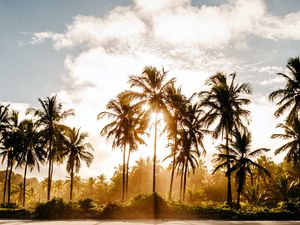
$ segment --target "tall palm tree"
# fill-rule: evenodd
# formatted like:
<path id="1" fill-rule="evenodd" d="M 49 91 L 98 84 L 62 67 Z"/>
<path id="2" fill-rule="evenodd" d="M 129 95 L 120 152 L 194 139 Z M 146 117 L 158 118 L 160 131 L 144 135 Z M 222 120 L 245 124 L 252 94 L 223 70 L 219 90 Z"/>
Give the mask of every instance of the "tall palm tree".
<path id="1" fill-rule="evenodd" d="M 119 147 L 123 150 L 122 183 L 122 201 L 126 200 L 125 199 L 126 179 L 128 171 L 128 166 L 126 171 L 126 152 L 128 146 L 128 162 L 129 160 L 130 152 L 137 149 L 138 144 L 145 144 L 144 140 L 140 136 L 146 128 L 147 124 L 147 119 L 142 118 L 141 116 L 139 107 L 131 106 L 131 100 L 132 100 L 130 96 L 123 92 L 117 96 L 117 98 L 112 100 L 106 105 L 107 111 L 100 112 L 98 115 L 98 120 L 105 117 L 112 120 L 108 124 L 103 127 L 100 133 L 102 135 L 106 135 L 107 140 L 113 139 L 112 144 L 113 148 Z"/>
<path id="2" fill-rule="evenodd" d="M 72 201 L 74 173 L 78 173 L 80 169 L 82 160 L 86 162 L 87 166 L 91 164 L 93 159 L 93 155 L 88 151 L 85 149 L 93 149 L 91 144 L 87 142 L 85 142 L 85 139 L 89 136 L 87 135 L 89 134 L 80 132 L 80 129 L 73 128 L 73 129 L 68 130 L 66 133 L 66 138 L 64 144 L 64 151 L 63 156 L 67 156 L 67 165 L 66 167 L 67 171 L 70 175 L 70 201 Z"/>
<path id="3" fill-rule="evenodd" d="M 149 134 L 145 132 L 148 126 L 148 120 L 149 122 L 148 114 L 144 113 L 141 109 L 140 107 L 131 107 L 134 112 L 133 117 L 130 117 L 130 122 L 128 125 L 128 131 L 130 132 L 128 137 L 128 154 L 126 166 L 126 179 L 125 190 L 126 198 L 128 197 L 128 193 L 129 173 L 129 165 L 131 151 L 132 152 L 137 150 L 139 145 L 146 145 L 146 143 L 142 137 L 141 135 L 145 134 Z"/>
<path id="4" fill-rule="evenodd" d="M 206 152 L 203 143 L 204 134 L 209 132 L 203 128 L 203 124 L 200 119 L 202 111 L 199 107 L 199 104 L 194 104 L 190 103 L 186 105 L 185 112 L 181 122 L 183 127 L 178 132 L 178 146 L 180 150 L 177 164 L 180 165 L 181 163 L 181 169 L 182 183 L 181 181 L 182 198 L 183 202 L 185 199 L 186 187 L 187 175 L 189 172 L 190 168 L 192 168 L 193 174 L 198 163 L 198 161 L 201 154 L 200 147 L 203 151 L 203 155 Z"/>
<path id="5" fill-rule="evenodd" d="M 7 163 L 6 174 L 7 183 L 8 203 L 10 203 L 11 189 L 11 178 L 13 167 L 17 161 L 18 159 L 18 152 L 21 147 L 20 136 L 18 130 L 19 132 L 19 112 L 18 112 L 14 110 L 9 114 L 8 119 L 8 125 L 4 132 L 2 134 L 2 145 L 1 147 L 2 151 L 0 154 L 2 157 L 2 161 L 3 163 L 5 159 L 7 159 Z M 3 199 L 5 202 L 5 195 L 4 193 Z"/>
<path id="6" fill-rule="evenodd" d="M 284 134 L 273 134 L 271 137 L 272 139 L 277 138 L 285 140 L 287 140 L 287 142 L 280 147 L 275 150 L 275 155 L 279 154 L 285 151 L 288 151 L 285 157 L 285 158 L 288 162 L 292 162 L 296 164 L 300 164 L 300 122 L 299 118 L 295 117 L 294 117 L 292 122 L 289 123 L 291 124 L 285 124 L 281 123 L 277 125 L 277 128 L 280 128 L 284 130 Z"/>
<path id="7" fill-rule="evenodd" d="M 27 168 L 29 168 L 31 172 L 34 168 L 40 169 L 40 163 L 44 163 L 45 157 L 46 157 L 46 153 L 43 147 L 43 142 L 41 134 L 38 129 L 40 128 L 31 120 L 23 120 L 20 124 L 18 132 L 19 132 L 20 140 L 21 144 L 21 148 L 18 153 L 18 158 L 17 167 L 24 167 L 23 186 L 23 192 L 22 203 L 24 207 L 25 205 L 26 182 Z"/>
<path id="8" fill-rule="evenodd" d="M 276 98 L 280 100 L 276 103 L 278 107 L 274 114 L 277 118 L 278 117 L 286 112 L 288 112 L 287 116 L 286 121 L 288 125 L 292 124 L 295 118 L 295 117 L 299 118 L 300 106 L 300 61 L 299 57 L 290 58 L 286 66 L 288 70 L 288 74 L 278 73 L 277 75 L 281 77 L 286 81 L 284 87 L 277 90 L 273 92 L 269 95 L 269 101 L 275 101 Z"/>
<path id="9" fill-rule="evenodd" d="M 236 129 L 235 130 L 231 139 L 230 138 L 229 153 L 231 154 L 227 154 L 226 151 L 228 148 L 224 145 L 220 145 L 219 149 L 221 153 L 216 155 L 215 161 L 220 163 L 214 170 L 214 172 L 222 168 L 227 167 L 228 157 L 232 163 L 232 167 L 226 172 L 226 176 L 234 173 L 237 185 L 237 207 L 239 210 L 240 202 L 240 194 L 242 193 L 248 174 L 252 180 L 253 176 L 252 170 L 255 168 L 265 175 L 270 176 L 269 171 L 260 165 L 253 161 L 253 159 L 261 155 L 265 152 L 269 151 L 269 149 L 261 148 L 251 151 L 251 144 L 252 138 L 250 133 L 246 129 L 242 132 Z"/>
<path id="10" fill-rule="evenodd" d="M 165 119 L 166 125 L 165 130 L 166 130 L 168 134 L 168 138 L 171 142 L 173 142 L 168 145 L 171 146 L 171 154 L 165 159 L 170 158 L 172 158 L 171 167 L 172 167 L 171 172 L 171 177 L 170 182 L 169 193 L 168 197 L 170 201 L 172 197 L 172 192 L 174 175 L 176 162 L 176 155 L 178 148 L 178 131 L 180 128 L 180 122 L 184 116 L 185 108 L 187 101 L 186 97 L 181 93 L 181 88 L 176 88 L 174 84 L 170 84 L 166 89 L 166 101 L 168 109 L 165 113 Z"/>
<path id="11" fill-rule="evenodd" d="M 2 150 L 3 148 L 3 135 L 2 135 L 6 130 L 7 129 L 9 124 L 8 121 L 9 109 L 9 105 L 5 106 L 4 105 L 0 105 L 0 145 Z M 7 179 L 9 164 L 7 163 L 6 171 L 4 180 L 3 195 L 3 202 L 5 202 L 6 190 L 7 183 Z M 2 164 L 5 160 L 3 157 Z"/>
<path id="12" fill-rule="evenodd" d="M 36 123 L 39 127 L 40 125 L 42 129 L 41 133 L 44 138 L 44 142 L 47 149 L 48 173 L 47 196 L 47 200 L 50 201 L 51 186 L 53 171 L 53 167 L 54 161 L 57 156 L 59 147 L 63 138 L 62 134 L 65 128 L 61 123 L 64 119 L 71 115 L 74 115 L 74 111 L 71 109 L 63 111 L 61 103 L 57 102 L 57 95 L 43 99 L 38 99 L 41 105 L 41 109 L 29 108 L 27 113 L 32 113 L 37 119 Z"/>
<path id="13" fill-rule="evenodd" d="M 211 77 L 206 81 L 206 85 L 210 86 L 210 91 L 203 91 L 199 93 L 200 99 L 200 103 L 202 107 L 207 108 L 207 112 L 203 119 L 208 128 L 216 123 L 213 133 L 213 138 L 217 138 L 221 136 L 222 139 L 225 139 L 225 145 L 227 149 L 226 154 L 229 154 L 228 144 L 229 138 L 234 127 L 244 127 L 243 119 L 248 119 L 250 115 L 249 111 L 242 107 L 249 104 L 250 100 L 241 95 L 247 94 L 251 94 L 250 86 L 246 83 L 236 84 L 235 81 L 236 74 L 231 74 L 229 77 L 222 73 L 217 73 Z M 227 178 L 228 179 L 227 190 L 227 204 L 232 207 L 231 181 L 230 172 Z M 231 170 L 230 169 L 230 160 L 231 159 L 227 158 L 227 171 Z"/>
<path id="14" fill-rule="evenodd" d="M 140 100 L 138 105 L 143 106 L 141 105 L 146 105 L 150 108 L 146 111 L 149 113 L 155 113 L 154 130 L 154 143 L 153 164 L 153 183 L 152 188 L 153 194 L 156 190 L 156 182 L 155 178 L 156 172 L 156 162 L 157 140 L 158 114 L 159 112 L 163 111 L 163 112 L 167 111 L 165 93 L 168 86 L 175 82 L 175 78 L 166 81 L 166 73 L 163 68 L 161 71 L 154 67 L 149 66 L 144 68 L 144 70 L 141 75 L 132 75 L 128 78 L 132 89 L 134 87 L 140 90 L 136 91 L 127 91 L 127 93 L 134 98 Z"/>

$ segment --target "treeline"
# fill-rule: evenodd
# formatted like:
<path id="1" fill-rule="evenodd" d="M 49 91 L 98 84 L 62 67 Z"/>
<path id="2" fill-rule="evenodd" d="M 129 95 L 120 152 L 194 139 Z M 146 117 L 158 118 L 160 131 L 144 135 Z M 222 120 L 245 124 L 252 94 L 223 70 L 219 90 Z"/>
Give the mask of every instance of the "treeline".
<path id="1" fill-rule="evenodd" d="M 248 205 L 253 207 L 259 206 L 271 208 L 275 208 L 283 202 L 296 202 L 299 198 L 300 188 L 300 184 L 296 181 L 300 179 L 300 167 L 294 167 L 285 161 L 279 164 L 277 164 L 269 158 L 263 156 L 258 159 L 258 163 L 270 171 L 272 171 L 272 177 L 269 179 L 262 179 L 259 175 L 258 169 L 253 171 L 254 178 L 252 182 L 246 182 L 242 196 L 244 206 Z M 185 202 L 190 204 L 207 205 L 213 205 L 217 206 L 226 201 L 226 195 L 227 181 L 223 173 L 219 172 L 212 174 L 206 167 L 201 160 L 199 166 L 187 179 L 187 194 Z M 121 191 L 122 183 L 122 167 L 115 168 L 114 176 L 110 180 L 106 179 L 104 175 L 83 179 L 78 176 L 74 176 L 74 196 L 73 201 L 76 202 L 82 199 L 92 199 L 95 205 L 99 205 L 120 200 L 122 195 Z M 135 196 L 141 193 L 148 193 L 152 191 L 151 180 L 153 162 L 148 158 L 145 159 L 139 159 L 131 169 L 129 175 L 129 185 L 128 198 L 131 199 Z M 27 206 L 33 207 L 39 202 L 43 202 L 47 201 L 47 178 L 40 182 L 35 178 L 29 178 L 26 182 L 27 186 L 26 197 Z M 168 195 L 171 171 L 158 165 L 157 182 L 157 192 L 166 199 Z M 61 198 L 68 202 L 69 199 L 70 187 L 70 179 L 64 180 L 52 180 L 52 198 Z M 12 192 L 11 201 L 21 205 L 23 193 L 23 175 L 12 173 Z M 174 180 L 174 192 L 173 196 L 174 200 L 178 200 L 180 191 L 180 177 L 176 176 Z M 0 185 L 3 186 L 5 171 L 0 171 Z M 233 198 L 237 198 L 234 184 L 233 189 Z M 1 188 L 0 194 L 3 194 L 3 188 Z"/>
<path id="2" fill-rule="evenodd" d="M 74 115 L 74 110 L 69 110 L 63 111 L 61 104 L 57 102 L 55 95 L 44 100 L 40 99 L 41 109 L 29 108 L 26 113 L 32 118 L 20 120 L 18 111 L 14 110 L 7 106 L 0 105 L 0 142 L 2 162 L 6 164 L 5 174 L 3 184 L 3 197 L 2 202 L 9 206 L 11 202 L 12 173 L 14 168 L 20 168 L 24 170 L 23 179 L 23 183 L 19 187 L 22 191 L 22 196 L 18 200 L 22 199 L 22 205 L 25 206 L 26 198 L 26 177 L 28 170 L 32 171 L 35 167 L 39 170 L 41 165 L 48 165 L 47 192 L 47 200 L 50 200 L 51 187 L 54 167 L 54 163 L 62 163 L 66 161 L 66 169 L 70 177 L 70 201 L 72 200 L 73 182 L 75 174 L 79 172 L 82 160 L 89 166 L 93 159 L 93 154 L 88 151 L 92 149 L 91 144 L 85 141 L 89 134 L 81 132 L 78 128 L 71 128 L 61 123 L 66 117 Z"/>
<path id="3" fill-rule="evenodd" d="M 113 147 L 121 150 L 123 162 L 109 182 L 102 179 L 102 183 L 105 191 L 98 197 L 89 195 L 101 203 L 118 199 L 125 201 L 135 194 L 141 192 L 160 192 L 170 200 L 189 201 L 226 201 L 229 207 L 240 207 L 241 198 L 250 204 L 271 206 L 282 200 L 287 201 L 291 196 L 294 200 L 299 194 L 299 183 L 298 168 L 300 156 L 300 124 L 299 120 L 300 98 L 300 61 L 298 56 L 287 61 L 288 74 L 278 73 L 285 81 L 282 88 L 269 94 L 270 101 L 276 101 L 278 108 L 274 115 L 278 117 L 288 116 L 277 126 L 282 129 L 282 133 L 272 135 L 272 138 L 285 139 L 286 143 L 275 150 L 275 155 L 287 150 L 284 163 L 277 165 L 270 159 L 265 157 L 264 153 L 271 150 L 266 148 L 251 149 L 252 136 L 249 127 L 251 113 L 247 107 L 251 102 L 251 88 L 249 83 L 237 83 L 235 74 L 216 73 L 207 79 L 205 89 L 186 97 L 177 85 L 175 78 L 167 79 L 167 71 L 147 66 L 141 74 L 129 76 L 129 88 L 120 92 L 115 98 L 108 102 L 106 109 L 98 114 L 98 120 L 106 119 L 107 124 L 101 129 L 100 134 L 106 137 Z M 31 125 L 36 132 L 37 140 L 29 143 L 22 133 L 24 129 L 16 119 L 17 112 L 9 112 L 8 106 L 1 106 L 1 115 L 2 157 L 8 162 L 4 180 L 3 201 L 6 201 L 6 187 L 8 187 L 7 201 L 10 202 L 11 175 L 14 167 L 24 167 L 24 179 L 23 186 L 26 187 L 26 175 L 27 167 L 32 168 L 40 164 L 48 164 L 47 193 L 47 200 L 49 200 L 52 186 L 52 176 L 55 163 L 67 162 L 67 170 L 71 176 L 70 183 L 69 198 L 72 202 L 72 191 L 76 181 L 75 173 L 79 172 L 81 159 L 90 164 L 93 157 L 87 150 L 91 148 L 90 144 L 85 143 L 86 134 L 81 134 L 78 129 L 71 129 L 61 123 L 63 119 L 74 114 L 73 110 L 63 111 L 55 96 L 44 100 L 40 99 L 41 109 L 29 109 L 28 113 L 32 115 Z M 149 129 L 153 129 L 153 160 L 140 160 L 146 168 L 137 178 L 134 176 L 138 163 L 130 168 L 130 156 L 142 146 L 148 143 Z M 212 161 L 214 168 L 213 175 L 209 174 L 199 159 L 206 151 L 203 139 L 207 135 L 214 139 L 219 139 L 223 143 L 216 147 L 217 151 Z M 162 137 L 161 132 L 166 134 L 168 144 L 164 149 L 169 149 L 170 153 L 166 160 L 170 161 L 169 172 L 160 167 L 157 161 L 157 140 Z M 79 181 L 82 186 L 93 180 Z M 81 197 L 78 186 L 74 191 Z M 25 202 L 25 187 L 23 193 L 23 205 Z M 102 189 L 97 186 L 94 193 Z M 223 195 L 226 190 L 226 199 Z M 84 193 L 90 193 L 86 189 Z M 237 199 L 235 205 L 233 199 Z"/>

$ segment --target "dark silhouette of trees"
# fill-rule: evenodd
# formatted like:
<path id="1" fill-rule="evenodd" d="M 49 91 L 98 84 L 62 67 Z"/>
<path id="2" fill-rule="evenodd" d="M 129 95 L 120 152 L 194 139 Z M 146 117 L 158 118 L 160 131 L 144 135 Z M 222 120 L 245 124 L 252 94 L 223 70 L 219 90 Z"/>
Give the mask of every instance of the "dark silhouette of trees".
<path id="1" fill-rule="evenodd" d="M 231 138 L 229 140 L 229 154 L 226 153 L 227 146 L 223 145 L 218 146 L 221 153 L 216 155 L 215 161 L 220 163 L 215 169 L 214 171 L 218 170 L 222 168 L 226 168 L 229 160 L 232 164 L 230 169 L 226 173 L 226 177 L 230 174 L 234 174 L 237 186 L 237 210 L 240 206 L 240 196 L 243 191 L 244 186 L 248 176 L 250 176 L 250 179 L 253 180 L 253 169 L 256 168 L 262 175 L 270 176 L 270 175 L 267 169 L 256 163 L 253 159 L 261 155 L 265 152 L 269 151 L 269 149 L 263 148 L 257 149 L 252 151 L 251 146 L 252 138 L 250 133 L 245 129 L 242 132 L 236 129 L 233 133 Z"/>
<path id="2" fill-rule="evenodd" d="M 300 61 L 299 57 L 290 58 L 286 66 L 288 70 L 289 74 L 280 73 L 276 74 L 285 80 L 285 86 L 273 92 L 269 96 L 269 100 L 272 101 L 278 100 L 276 104 L 278 107 L 274 114 L 276 118 L 282 115 L 286 112 L 289 112 L 285 120 L 287 125 L 291 125 L 295 119 L 299 120 L 300 104 Z"/>
<path id="3" fill-rule="evenodd" d="M 36 166 L 39 172 L 40 167 L 40 163 L 44 163 L 45 157 L 46 157 L 46 153 L 43 147 L 43 140 L 40 132 L 38 131 L 39 127 L 31 120 L 23 120 L 20 124 L 18 131 L 20 139 L 20 144 L 21 142 L 20 148 L 18 151 L 17 167 L 24 167 L 23 184 L 23 188 L 22 203 L 24 207 L 25 205 L 26 182 L 27 168 L 29 168 L 31 172 Z"/>
<path id="4" fill-rule="evenodd" d="M 51 185 L 53 173 L 53 167 L 54 161 L 59 159 L 60 152 L 63 138 L 63 132 L 65 131 L 66 127 L 60 123 L 64 120 L 64 119 L 72 115 L 74 115 L 74 111 L 71 109 L 64 111 L 62 108 L 62 104 L 57 101 L 57 95 L 43 99 L 38 99 L 41 105 L 41 109 L 29 108 L 27 113 L 32 113 L 37 120 L 37 125 L 41 127 L 41 134 L 44 139 L 44 145 L 47 149 L 48 173 L 47 196 L 47 200 L 50 201 Z"/>
<path id="5" fill-rule="evenodd" d="M 145 67 L 145 68 L 141 75 L 131 75 L 129 78 L 129 82 L 132 88 L 136 88 L 140 91 L 127 91 L 128 95 L 135 99 L 140 99 L 138 105 L 142 106 L 145 105 L 149 107 L 146 114 L 155 113 L 154 130 L 154 144 L 153 165 L 153 178 L 152 193 L 156 192 L 156 182 L 155 178 L 156 174 L 156 162 L 157 140 L 158 112 L 167 112 L 166 99 L 166 90 L 170 85 L 174 83 L 175 78 L 166 81 L 166 73 L 163 68 L 160 72 L 157 68 L 148 66 L 150 67 Z"/>
<path id="6" fill-rule="evenodd" d="M 235 81 L 236 74 L 231 74 L 229 77 L 222 73 L 218 73 L 207 79 L 206 84 L 211 88 L 207 91 L 203 91 L 199 93 L 201 107 L 207 108 L 207 111 L 203 118 L 203 120 L 208 128 L 216 123 L 213 133 L 213 137 L 216 138 L 220 137 L 225 140 L 225 145 L 227 150 L 225 154 L 229 155 L 228 142 L 231 135 L 234 127 L 244 127 L 243 119 L 247 120 L 250 116 L 250 112 L 242 107 L 249 105 L 250 100 L 242 96 L 245 94 L 250 94 L 251 92 L 249 84 L 245 83 L 240 84 L 236 84 Z M 230 173 L 228 173 L 227 200 L 227 204 L 232 207 L 231 178 Z M 228 156 L 227 161 L 227 171 L 231 170 L 230 169 L 230 160 Z"/>
<path id="7" fill-rule="evenodd" d="M 69 129 L 66 131 L 64 143 L 64 151 L 62 155 L 63 157 L 67 157 L 67 163 L 66 167 L 67 171 L 70 175 L 70 201 L 72 201 L 73 193 L 73 186 L 74 174 L 79 172 L 81 165 L 81 161 L 84 161 L 89 167 L 91 164 L 93 159 L 93 155 L 87 150 L 92 149 L 93 149 L 91 144 L 87 142 L 85 142 L 85 139 L 89 136 L 87 135 L 89 134 L 80 132 L 80 129 L 72 128 L 74 129 Z"/>

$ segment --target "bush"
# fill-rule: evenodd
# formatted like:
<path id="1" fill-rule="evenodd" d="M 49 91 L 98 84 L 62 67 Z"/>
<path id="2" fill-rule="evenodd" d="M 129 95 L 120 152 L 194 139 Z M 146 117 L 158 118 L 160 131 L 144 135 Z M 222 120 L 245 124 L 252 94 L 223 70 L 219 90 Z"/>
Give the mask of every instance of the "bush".
<path id="1" fill-rule="evenodd" d="M 295 211 L 299 211 L 299 201 L 290 201 L 292 200 L 285 202 L 281 202 L 278 204 L 280 209 L 283 210 L 291 211 L 291 212 Z"/>
<path id="2" fill-rule="evenodd" d="M 15 203 L 2 202 L 0 206 L 2 207 L 0 208 L 5 208 L 16 209 L 17 208 L 17 204 Z"/>
<path id="3" fill-rule="evenodd" d="M 118 202 L 108 202 L 104 207 L 101 213 L 101 218 L 108 219 L 106 218 L 112 219 L 119 218 L 123 218 L 123 212 L 122 214 L 123 209 L 122 205 Z"/>
<path id="4" fill-rule="evenodd" d="M 58 198 L 58 199 L 55 198 L 45 203 L 39 203 L 36 208 L 35 211 L 35 218 L 40 219 L 58 219 L 69 218 L 73 218 L 74 216 L 75 211 L 70 204 L 65 203 L 62 199 Z"/>
<path id="5" fill-rule="evenodd" d="M 81 209 L 86 210 L 93 208 L 94 208 L 93 201 L 92 199 L 88 198 L 84 199 L 82 199 L 78 201 L 78 203 Z"/>
<path id="6" fill-rule="evenodd" d="M 23 209 L 15 209 L 4 208 L 0 209 L 0 218 L 3 219 L 31 219 L 32 217 L 31 212 L 29 210 Z"/>
<path id="7" fill-rule="evenodd" d="M 156 193 L 151 193 L 153 194 L 140 194 L 134 197 L 131 201 L 130 206 L 129 204 L 130 211 L 135 213 L 137 217 L 144 218 L 153 218 L 164 217 L 169 213 L 170 209 L 166 201 Z"/>

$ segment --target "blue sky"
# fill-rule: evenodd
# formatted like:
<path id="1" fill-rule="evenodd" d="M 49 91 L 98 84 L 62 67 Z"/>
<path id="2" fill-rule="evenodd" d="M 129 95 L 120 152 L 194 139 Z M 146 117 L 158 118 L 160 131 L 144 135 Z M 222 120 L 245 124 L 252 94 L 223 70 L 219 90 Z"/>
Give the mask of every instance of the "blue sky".
<path id="1" fill-rule="evenodd" d="M 252 122 L 250 126 L 254 136 L 253 147 L 268 147 L 274 150 L 279 143 L 270 139 L 276 123 L 281 121 L 273 118 L 274 105 L 268 102 L 267 95 L 283 83 L 276 76 L 276 72 L 284 72 L 287 59 L 299 55 L 300 43 L 300 4 L 298 0 L 230 0 L 226 1 L 216 0 L 155 0 L 151 1 L 141 0 L 126 1 L 120 0 L 51 0 L 0 0 L 0 18 L 1 24 L 0 47 L 0 101 L 13 103 L 12 105 L 23 111 L 28 105 L 38 107 L 38 98 L 44 98 L 56 92 L 66 108 L 74 108 L 77 116 L 67 121 L 70 125 L 80 127 L 90 133 L 90 139 L 95 149 L 95 161 L 91 168 L 84 168 L 81 175 L 85 177 L 90 175 L 94 176 L 104 173 L 110 175 L 113 168 L 119 161 L 110 162 L 119 157 L 119 151 L 112 152 L 109 143 L 99 136 L 99 131 L 104 122 L 96 122 L 96 114 L 105 109 L 105 104 L 120 91 L 128 87 L 126 82 L 128 75 L 140 73 L 145 65 L 163 66 L 169 70 L 170 77 L 175 76 L 187 95 L 202 90 L 204 80 L 215 72 L 222 71 L 229 73 L 237 71 L 239 81 L 250 83 L 253 88 L 252 103 Z M 59 179 L 65 176 L 64 167 L 60 166 L 56 175 Z M 148 148 L 140 151 L 151 156 L 151 142 Z M 213 153 L 215 144 L 208 139 L 207 143 Z M 39 176 L 46 176 L 43 169 Z M 133 160 L 142 154 L 135 154 Z M 32 175 L 37 175 L 36 170 Z"/>

